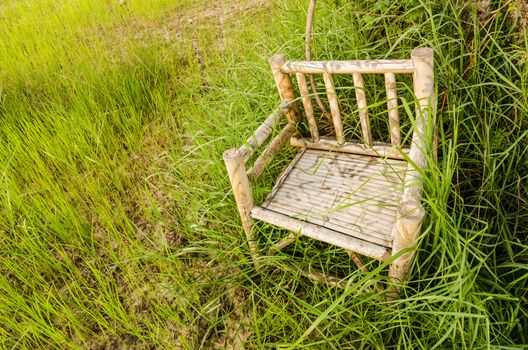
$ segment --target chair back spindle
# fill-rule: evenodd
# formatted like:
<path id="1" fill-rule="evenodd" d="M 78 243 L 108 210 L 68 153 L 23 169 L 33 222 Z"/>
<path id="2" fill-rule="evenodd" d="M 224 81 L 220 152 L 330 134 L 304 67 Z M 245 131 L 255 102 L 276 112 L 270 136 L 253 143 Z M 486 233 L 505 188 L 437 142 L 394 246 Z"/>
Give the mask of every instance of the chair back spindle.
<path id="1" fill-rule="evenodd" d="M 336 135 L 336 139 L 339 145 L 343 145 L 345 141 L 343 129 L 337 97 L 334 84 L 331 75 L 327 73 L 323 73 L 323 77 L 325 85 L 331 112 L 334 127 Z"/>
<path id="2" fill-rule="evenodd" d="M 296 73 L 296 76 L 303 104 L 306 117 L 308 122 L 312 140 L 314 142 L 319 142 L 319 134 L 314 116 L 313 106 L 312 105 L 309 91 L 305 76 L 303 73 Z"/>
<path id="3" fill-rule="evenodd" d="M 394 73 L 385 73 L 385 81 L 387 100 L 387 107 L 389 119 L 389 125 L 391 141 L 391 145 L 397 147 L 401 147 L 400 126 L 400 122 L 398 110 L 398 106 L 396 84 L 396 78 Z"/>
<path id="4" fill-rule="evenodd" d="M 364 143 L 369 146 L 372 146 L 372 139 L 370 125 L 370 121 L 368 116 L 367 103 L 366 95 L 364 85 L 363 78 L 361 73 L 353 73 L 353 78 L 355 91 L 357 102 L 360 121 Z"/>

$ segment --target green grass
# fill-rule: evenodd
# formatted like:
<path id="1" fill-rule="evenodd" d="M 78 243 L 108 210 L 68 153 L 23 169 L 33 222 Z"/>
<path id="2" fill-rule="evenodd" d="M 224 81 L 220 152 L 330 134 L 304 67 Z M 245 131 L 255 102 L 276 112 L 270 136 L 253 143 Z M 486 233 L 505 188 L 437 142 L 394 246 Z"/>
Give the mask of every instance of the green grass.
<path id="1" fill-rule="evenodd" d="M 156 1 L 60 2 L 44 0 L 36 2 L 0 2 L 0 348 L 15 348 L 240 348 L 355 348 L 376 349 L 521 348 L 528 346 L 528 130 L 527 36 L 514 24 L 515 2 L 495 1 L 487 12 L 456 1 L 318 1 L 313 56 L 318 59 L 402 58 L 418 45 L 435 48 L 439 139 L 439 162 L 428 169 L 425 187 L 427 216 L 408 284 L 399 300 L 391 304 L 362 291 L 372 278 L 384 281 L 385 266 L 377 264 L 369 275 L 355 270 L 344 252 L 302 239 L 286 253 L 263 260 L 263 269 L 257 272 L 252 265 L 220 153 L 240 144 L 279 103 L 266 58 L 281 51 L 290 58 L 303 59 L 305 1 L 258 2 L 212 6 L 212 2 Z M 300 277 L 290 265 L 293 261 L 346 275 L 347 287 L 339 290 Z M 255 195 L 262 199 L 278 171 L 294 154 L 288 148 L 255 186 Z M 284 233 L 265 225 L 256 226 L 264 241 Z"/>

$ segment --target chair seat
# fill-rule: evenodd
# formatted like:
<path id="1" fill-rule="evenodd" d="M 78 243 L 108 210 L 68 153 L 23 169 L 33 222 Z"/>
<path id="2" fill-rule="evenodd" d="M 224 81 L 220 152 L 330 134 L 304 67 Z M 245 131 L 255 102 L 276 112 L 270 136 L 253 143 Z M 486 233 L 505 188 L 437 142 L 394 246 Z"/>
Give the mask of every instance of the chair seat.
<path id="1" fill-rule="evenodd" d="M 344 153 L 307 149 L 303 149 L 279 178 L 271 193 L 262 205 L 253 209 L 250 215 L 255 219 L 325 242 L 380 260 L 390 257 L 393 238 L 392 231 L 396 218 L 397 208 L 403 192 L 404 177 L 407 167 L 406 161 Z"/>

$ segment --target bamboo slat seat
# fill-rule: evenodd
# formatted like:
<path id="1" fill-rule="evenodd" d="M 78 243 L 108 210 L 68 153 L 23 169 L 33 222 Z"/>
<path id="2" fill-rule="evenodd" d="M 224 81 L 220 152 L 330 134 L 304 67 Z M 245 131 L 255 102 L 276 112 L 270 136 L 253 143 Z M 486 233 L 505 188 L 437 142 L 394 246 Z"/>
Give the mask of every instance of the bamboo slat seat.
<path id="1" fill-rule="evenodd" d="M 307 149 L 300 153 L 277 182 L 273 190 L 261 206 L 261 209 L 254 208 L 251 214 L 253 218 L 288 229 L 293 229 L 282 224 L 284 216 L 298 220 L 299 230 L 303 221 L 336 232 L 332 235 L 319 235 L 319 240 L 377 259 L 384 260 L 390 256 L 392 244 L 392 231 L 397 215 L 397 207 L 402 195 L 407 162 L 400 160 L 386 159 L 343 153 Z M 338 234 L 344 236 L 334 240 Z"/>
<path id="2" fill-rule="evenodd" d="M 227 150 L 223 156 L 251 253 L 257 262 L 260 250 L 253 232 L 254 221 L 261 221 L 291 231 L 289 235 L 278 242 L 269 250 L 271 254 L 295 242 L 297 236 L 304 236 L 344 248 L 361 270 L 366 268 L 357 254 L 383 261 L 391 259 L 388 275 L 397 285 L 404 277 L 413 253 L 402 251 L 416 244 L 424 214 L 421 199 L 423 170 L 431 153 L 431 121 L 434 111 L 434 90 L 433 49 L 420 48 L 412 51 L 410 60 L 348 61 L 286 61 L 284 55 L 273 56 L 269 61 L 281 101 L 281 109 L 271 115 L 260 125 L 243 146 Z M 384 74 L 388 125 L 390 145 L 374 140 L 363 74 Z M 294 160 L 282 173 L 264 202 L 256 207 L 251 194 L 251 182 L 257 179 L 274 157 L 288 141 L 299 150 Z M 336 74 L 352 74 L 361 140 L 348 140 L 341 115 L 339 91 L 335 86 L 332 77 Z M 399 118 L 396 74 L 412 74 L 416 116 L 412 119 L 412 139 L 409 145 L 404 145 Z M 312 103 L 313 95 L 307 84 L 306 74 L 321 74 L 324 81 L 333 131 L 330 135 L 321 135 Z M 246 164 L 279 124 L 282 114 L 286 115 L 289 123 L 279 131 L 248 170 Z M 298 126 L 304 116 L 309 128 L 309 135 L 302 135 Z M 301 97 L 295 95 L 292 76 L 296 80 Z"/>

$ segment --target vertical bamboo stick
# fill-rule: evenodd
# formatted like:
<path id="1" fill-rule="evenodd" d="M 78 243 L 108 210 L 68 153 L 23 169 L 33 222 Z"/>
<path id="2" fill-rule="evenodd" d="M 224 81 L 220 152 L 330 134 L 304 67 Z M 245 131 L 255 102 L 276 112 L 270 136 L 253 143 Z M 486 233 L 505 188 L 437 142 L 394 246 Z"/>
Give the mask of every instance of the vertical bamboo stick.
<path id="1" fill-rule="evenodd" d="M 398 110 L 398 106 L 395 73 L 385 73 L 385 80 L 387 100 L 387 106 L 388 110 L 389 122 L 391 141 L 392 146 L 401 147 L 400 126 L 400 122 Z"/>
<path id="2" fill-rule="evenodd" d="M 326 73 L 323 73 L 323 76 L 329 103 L 335 131 L 336 133 L 336 137 L 338 144 L 342 145 L 345 141 L 344 136 L 343 129 L 338 102 L 336 94 L 334 85 L 330 74 Z"/>
<path id="3" fill-rule="evenodd" d="M 372 146 L 372 139 L 370 125 L 370 121 L 368 115 L 366 95 L 364 85 L 363 78 L 361 73 L 353 73 L 353 78 L 356 96 L 358 106 L 359 110 L 359 114 L 362 131 L 364 141 L 366 145 Z"/>
<path id="4" fill-rule="evenodd" d="M 426 158 L 425 154 L 427 145 L 426 139 L 429 114 L 429 111 L 432 110 L 434 90 L 434 72 L 433 68 L 434 62 L 434 51 L 430 48 L 419 48 L 412 51 L 411 56 L 415 70 L 413 76 L 414 94 L 417 101 L 416 106 L 416 124 L 413 134 L 409 157 L 414 163 L 409 165 L 405 181 L 405 187 L 403 196 L 403 200 L 420 200 L 421 196 L 421 176 L 417 168 L 423 168 L 426 164 Z"/>
<path id="5" fill-rule="evenodd" d="M 244 162 L 244 153 L 236 148 L 227 150 L 223 154 L 223 160 L 224 160 L 232 187 L 238 210 L 241 218 L 242 224 L 248 240 L 249 249 L 251 254 L 255 260 L 255 264 L 257 264 L 256 258 L 258 253 L 257 248 L 256 241 L 252 233 L 252 228 L 253 224 L 250 213 L 254 206 L 250 188 L 249 180 L 246 174 Z"/>
<path id="6" fill-rule="evenodd" d="M 402 250 L 406 248 L 412 247 L 415 245 L 420 231 L 422 220 L 424 216 L 424 210 L 420 204 L 420 201 L 414 200 L 402 201 L 398 207 L 397 218 L 393 231 L 393 237 L 394 235 L 392 254 L 393 256 L 397 254 Z M 413 252 L 408 252 L 397 258 L 389 268 L 389 276 L 396 285 L 401 285 L 401 283 L 405 278 L 409 265 L 414 254 Z M 395 292 L 397 293 L 399 288 L 396 288 Z"/>
<path id="7" fill-rule="evenodd" d="M 413 80 L 414 94 L 417 101 L 416 106 L 416 123 L 409 154 L 410 162 L 407 169 L 403 199 L 398 208 L 397 220 L 393 229 L 393 247 L 392 254 L 396 255 L 402 250 L 415 244 L 419 233 L 424 213 L 421 203 L 421 176 L 418 170 L 426 165 L 426 128 L 428 124 L 428 114 L 433 103 L 434 87 L 434 51 L 430 48 L 420 48 L 412 51 L 411 56 L 414 68 Z M 389 268 L 389 276 L 398 286 L 392 294 L 393 297 L 397 296 L 401 282 L 405 277 L 407 269 L 414 254 L 410 252 L 399 257 Z"/>
<path id="8" fill-rule="evenodd" d="M 292 105 L 290 110 L 286 114 L 289 122 L 292 124 L 299 122 L 301 117 L 299 109 L 295 102 L 296 97 L 293 88 L 292 82 L 290 77 L 288 73 L 283 73 L 281 70 L 282 65 L 286 62 L 284 54 L 278 54 L 273 56 L 268 60 L 282 101 Z"/>
<path id="9" fill-rule="evenodd" d="M 319 142 L 319 135 L 315 119 L 309 91 L 305 76 L 304 74 L 300 73 L 296 73 L 296 76 L 299 87 L 306 116 L 309 125 L 311 136 L 313 142 Z"/>

